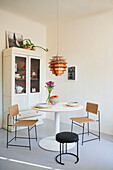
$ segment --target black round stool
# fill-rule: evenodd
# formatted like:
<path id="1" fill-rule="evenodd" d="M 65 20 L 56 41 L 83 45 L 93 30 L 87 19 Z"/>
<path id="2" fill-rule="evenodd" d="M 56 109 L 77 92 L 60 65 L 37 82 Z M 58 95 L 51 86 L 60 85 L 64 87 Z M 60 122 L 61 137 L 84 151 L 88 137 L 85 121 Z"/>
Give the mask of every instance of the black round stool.
<path id="1" fill-rule="evenodd" d="M 56 135 L 56 141 L 60 143 L 60 154 L 57 155 L 56 158 L 55 158 L 58 163 L 63 165 L 65 164 L 61 162 L 61 155 L 66 154 L 72 155 L 76 157 L 77 159 L 75 163 L 75 164 L 79 161 L 78 152 L 78 144 L 79 138 L 77 134 L 72 132 L 62 132 L 57 134 Z M 68 153 L 67 150 L 67 143 L 73 143 L 73 142 L 77 143 L 77 155 L 76 155 L 72 153 Z M 58 161 L 58 157 L 60 156 L 60 161 Z M 64 143 L 66 147 L 65 148 L 65 152 L 64 149 Z M 62 143 L 62 148 L 61 146 Z"/>

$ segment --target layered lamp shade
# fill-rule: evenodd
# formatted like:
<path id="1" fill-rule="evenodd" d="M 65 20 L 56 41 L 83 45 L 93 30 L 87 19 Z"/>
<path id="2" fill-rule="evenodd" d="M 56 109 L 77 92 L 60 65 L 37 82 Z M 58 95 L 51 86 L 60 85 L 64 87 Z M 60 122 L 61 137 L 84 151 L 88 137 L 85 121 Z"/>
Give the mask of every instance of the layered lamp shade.
<path id="1" fill-rule="evenodd" d="M 55 74 L 55 76 L 60 76 L 65 73 L 63 72 L 66 71 L 67 65 L 66 66 L 67 62 L 65 60 L 67 59 L 65 59 L 61 56 L 57 55 L 58 56 L 53 56 L 51 60 L 50 58 L 49 67 L 51 72 L 52 70 L 52 74 Z"/>

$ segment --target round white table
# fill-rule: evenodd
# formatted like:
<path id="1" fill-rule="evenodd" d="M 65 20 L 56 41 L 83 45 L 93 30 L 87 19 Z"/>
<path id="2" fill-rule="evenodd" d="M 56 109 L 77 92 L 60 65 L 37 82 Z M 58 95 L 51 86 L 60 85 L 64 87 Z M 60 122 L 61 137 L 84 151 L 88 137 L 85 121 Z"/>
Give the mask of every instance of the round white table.
<path id="1" fill-rule="evenodd" d="M 54 126 L 55 130 L 54 132 L 54 136 L 50 136 L 42 139 L 39 141 L 39 146 L 44 149 L 46 150 L 53 151 L 59 151 L 59 144 L 55 139 L 56 134 L 60 132 L 60 113 L 63 112 L 61 113 L 66 112 L 74 112 L 83 108 L 83 106 L 82 105 L 78 105 L 74 107 L 68 107 L 64 104 L 66 103 L 59 103 L 55 105 L 50 105 L 50 107 L 48 108 L 39 108 L 33 107 L 33 109 L 35 109 L 39 111 L 48 112 L 54 112 L 55 117 L 54 120 Z M 72 142 L 70 145 L 69 143 L 67 149 L 72 149 L 70 148 L 74 147 L 74 145 Z"/>

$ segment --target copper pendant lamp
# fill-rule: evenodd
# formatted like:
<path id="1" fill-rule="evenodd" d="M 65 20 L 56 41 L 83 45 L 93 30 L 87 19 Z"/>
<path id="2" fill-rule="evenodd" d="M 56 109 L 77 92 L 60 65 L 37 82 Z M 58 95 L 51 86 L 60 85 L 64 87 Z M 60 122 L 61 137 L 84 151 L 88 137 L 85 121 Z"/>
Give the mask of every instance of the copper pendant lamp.
<path id="1" fill-rule="evenodd" d="M 55 76 L 60 76 L 65 73 L 63 72 L 66 71 L 67 66 L 66 63 L 67 65 L 66 59 L 64 59 L 62 55 L 61 57 L 58 53 L 58 0 L 57 1 L 57 55 L 52 57 L 52 59 L 50 59 L 49 66 L 51 72 L 52 70 L 52 74 L 55 74 Z"/>

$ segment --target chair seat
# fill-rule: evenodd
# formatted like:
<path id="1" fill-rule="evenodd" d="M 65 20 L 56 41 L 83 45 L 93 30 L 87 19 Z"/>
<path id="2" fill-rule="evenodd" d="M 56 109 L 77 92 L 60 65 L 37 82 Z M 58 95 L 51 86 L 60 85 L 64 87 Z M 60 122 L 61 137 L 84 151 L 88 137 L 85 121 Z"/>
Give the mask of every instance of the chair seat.
<path id="1" fill-rule="evenodd" d="M 79 139 L 77 134 L 72 132 L 63 132 L 56 134 L 56 141 L 60 142 L 61 143 L 68 143 L 77 142 Z"/>
<path id="2" fill-rule="evenodd" d="M 69 118 L 72 120 L 79 123 L 84 123 L 91 122 L 95 122 L 95 120 L 85 117 L 77 117 L 75 118 Z"/>
<path id="3" fill-rule="evenodd" d="M 20 120 L 14 124 L 12 125 L 15 126 L 33 126 L 39 121 L 37 120 Z"/>

